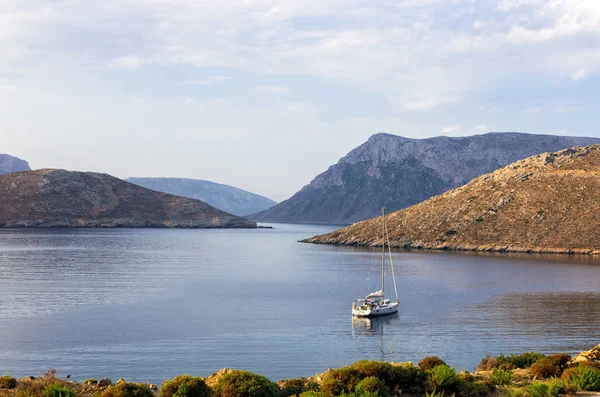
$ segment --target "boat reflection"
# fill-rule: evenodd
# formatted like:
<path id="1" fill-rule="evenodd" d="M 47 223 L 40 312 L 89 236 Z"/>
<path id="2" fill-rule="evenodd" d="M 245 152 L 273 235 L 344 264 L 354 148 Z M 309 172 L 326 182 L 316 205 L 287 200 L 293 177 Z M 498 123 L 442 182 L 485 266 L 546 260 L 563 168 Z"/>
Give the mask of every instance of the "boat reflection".
<path id="1" fill-rule="evenodd" d="M 399 325 L 399 317 L 397 312 L 393 314 L 369 318 L 352 316 L 352 334 L 354 338 L 367 338 L 378 344 L 378 353 L 375 358 L 383 361 L 392 359 L 396 350 L 396 341 Z M 370 342 L 366 344 L 375 347 Z M 371 354 L 376 350 L 370 350 Z"/>

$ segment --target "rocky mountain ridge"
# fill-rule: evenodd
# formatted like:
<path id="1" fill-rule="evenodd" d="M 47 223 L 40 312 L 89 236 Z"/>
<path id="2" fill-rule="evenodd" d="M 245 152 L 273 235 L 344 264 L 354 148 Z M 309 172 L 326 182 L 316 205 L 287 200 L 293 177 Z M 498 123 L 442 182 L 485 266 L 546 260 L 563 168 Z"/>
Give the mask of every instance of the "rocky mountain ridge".
<path id="1" fill-rule="evenodd" d="M 7 154 L 0 154 L 0 174 L 5 174 L 13 172 L 28 171 L 31 169 L 27 161 L 18 158 Z"/>
<path id="2" fill-rule="evenodd" d="M 87 172 L 74 172 L 57 169 L 43 169 L 34 171 L 16 172 L 0 176 L 0 227 L 156 227 L 179 228 L 255 228 L 257 223 L 221 211 L 201 201 L 172 195 L 147 189 L 106 174 Z"/>
<path id="3" fill-rule="evenodd" d="M 270 208 L 278 203 L 267 198 L 232 186 L 201 180 L 182 178 L 136 178 L 132 177 L 125 180 L 143 187 L 171 194 L 200 200 L 205 202 L 212 206 L 228 213 L 239 216 L 243 216 Z"/>
<path id="4" fill-rule="evenodd" d="M 463 186 L 449 191 L 413 206 L 390 214 L 388 218 L 390 245 L 399 248 L 451 250 L 600 254 L 600 203 L 597 199 L 600 195 L 600 144 L 541 154 L 514 163 L 492 173 L 480 176 Z M 377 246 L 382 245 L 381 228 L 381 216 L 323 235 L 303 240 L 310 243 Z"/>
<path id="5" fill-rule="evenodd" d="M 542 152 L 555 151 L 574 146 L 600 143 L 600 139 L 516 133 L 490 133 L 465 137 L 439 137 L 423 139 L 411 139 L 389 134 L 375 134 L 367 142 L 353 150 L 289 199 L 265 211 L 250 215 L 251 219 L 268 222 L 329 223 L 350 223 L 376 216 L 384 206 L 391 211 L 407 207 L 465 183 L 477 176 L 490 172 L 513 162 Z"/>

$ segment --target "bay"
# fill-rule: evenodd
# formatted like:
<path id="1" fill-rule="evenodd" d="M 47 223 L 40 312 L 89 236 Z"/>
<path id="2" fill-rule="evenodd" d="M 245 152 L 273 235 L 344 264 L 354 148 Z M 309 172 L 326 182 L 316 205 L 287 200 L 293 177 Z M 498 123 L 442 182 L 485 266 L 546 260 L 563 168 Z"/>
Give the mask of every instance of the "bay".
<path id="1" fill-rule="evenodd" d="M 373 320 L 353 320 L 350 315 L 351 301 L 379 288 L 379 254 L 376 250 L 303 244 L 297 240 L 332 230 L 335 226 L 274 224 L 275 229 L 241 230 L 168 230 L 162 229 L 0 230 L 0 372 L 16 376 L 39 375 L 51 367 L 80 381 L 88 377 L 157 382 L 184 373 L 206 376 L 224 367 L 247 369 L 274 379 L 308 376 L 362 359 L 415 362 L 433 353 L 459 369 L 472 370 L 484 355 L 530 351 L 574 353 L 592 347 L 600 341 L 600 263 L 592 257 L 420 252 L 395 252 L 393 256 L 401 304 L 399 315 Z"/>

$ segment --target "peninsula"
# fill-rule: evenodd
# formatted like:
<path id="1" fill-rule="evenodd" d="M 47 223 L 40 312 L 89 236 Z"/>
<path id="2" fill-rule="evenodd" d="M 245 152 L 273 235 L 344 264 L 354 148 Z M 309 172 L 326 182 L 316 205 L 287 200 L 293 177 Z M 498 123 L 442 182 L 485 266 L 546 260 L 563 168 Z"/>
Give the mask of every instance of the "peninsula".
<path id="1" fill-rule="evenodd" d="M 405 209 L 393 213 L 388 216 L 390 246 L 400 248 L 451 250 L 600 254 L 600 155 L 600 145 L 592 145 L 541 154 L 514 163 L 487 175 L 483 175 L 462 186 Z M 382 242 L 380 230 L 381 218 L 373 218 L 330 233 L 303 240 L 310 243 L 371 246 L 380 246 Z"/>
<path id="2" fill-rule="evenodd" d="M 56 169 L 42 169 L 34 171 L 16 172 L 0 176 L 0 227 L 119 227 L 202 228 L 257 228 L 255 222 L 223 212 L 199 200 L 181 197 L 147 189 L 106 174 L 87 172 L 79 172 Z"/>

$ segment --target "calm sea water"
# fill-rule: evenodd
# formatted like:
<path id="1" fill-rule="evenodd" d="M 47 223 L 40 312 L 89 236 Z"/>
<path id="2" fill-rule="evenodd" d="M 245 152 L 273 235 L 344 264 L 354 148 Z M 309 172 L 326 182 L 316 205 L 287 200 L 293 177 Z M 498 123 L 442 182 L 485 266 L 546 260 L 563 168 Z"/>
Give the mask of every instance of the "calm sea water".
<path id="1" fill-rule="evenodd" d="M 184 372 L 206 376 L 225 366 L 247 369 L 275 379 L 310 375 L 362 359 L 416 361 L 434 353 L 455 367 L 472 370 L 484 355 L 527 351 L 574 352 L 590 348 L 600 341 L 600 265 L 591 258 L 558 256 L 488 255 L 413 252 L 397 252 L 393 255 L 401 304 L 399 315 L 375 320 L 351 320 L 351 301 L 379 288 L 379 257 L 376 251 L 303 244 L 297 240 L 334 229 L 326 226 L 274 225 L 276 230 L 0 230 L 0 373 L 16 376 L 37 375 L 52 367 L 79 380 L 89 377 L 158 382 Z"/>

